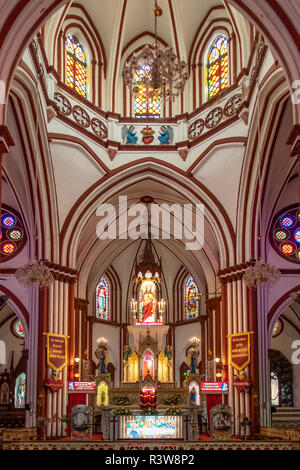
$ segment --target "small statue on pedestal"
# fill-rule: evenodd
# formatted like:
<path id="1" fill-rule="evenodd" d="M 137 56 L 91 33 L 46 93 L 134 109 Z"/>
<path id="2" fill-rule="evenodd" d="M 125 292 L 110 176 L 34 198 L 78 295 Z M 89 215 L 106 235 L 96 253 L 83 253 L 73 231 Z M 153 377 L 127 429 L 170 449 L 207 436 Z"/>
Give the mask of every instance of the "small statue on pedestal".
<path id="1" fill-rule="evenodd" d="M 199 353 L 199 351 L 193 346 L 188 350 L 187 357 L 187 364 L 190 370 L 190 374 L 196 374 L 196 364 Z"/>
<path id="2" fill-rule="evenodd" d="M 168 361 L 171 361 L 172 359 L 172 346 L 168 345 L 166 345 L 164 352 L 165 356 L 167 357 Z"/>
<path id="3" fill-rule="evenodd" d="M 95 354 L 97 358 L 99 361 L 98 366 L 97 366 L 100 373 L 107 373 L 108 355 L 107 349 L 106 346 L 105 346 L 98 344 L 97 351 L 96 349 Z"/>
<path id="4" fill-rule="evenodd" d="M 125 363 L 127 363 L 129 358 L 131 354 L 131 349 L 129 345 L 124 345 L 123 353 L 124 355 L 124 359 Z"/>

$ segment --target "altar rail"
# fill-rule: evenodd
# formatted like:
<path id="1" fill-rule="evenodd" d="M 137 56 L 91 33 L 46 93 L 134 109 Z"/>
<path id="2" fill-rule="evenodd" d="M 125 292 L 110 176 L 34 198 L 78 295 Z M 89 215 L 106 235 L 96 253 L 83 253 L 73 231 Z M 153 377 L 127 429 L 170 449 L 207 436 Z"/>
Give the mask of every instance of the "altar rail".
<path id="1" fill-rule="evenodd" d="M 280 439 L 288 441 L 293 441 L 300 442 L 300 431 L 299 431 L 295 429 L 285 429 L 273 427 L 260 427 L 260 432 L 258 436 L 261 438 L 278 439 Z"/>
<path id="2" fill-rule="evenodd" d="M 65 450 L 108 450 L 187 450 L 239 450 L 300 450 L 300 444 L 295 442 L 272 441 L 270 442 L 255 441 L 237 442 L 230 441 L 210 442 L 205 441 L 189 442 L 172 442 L 168 441 L 152 442 L 134 443 L 129 441 L 107 442 L 102 442 L 48 441 L 43 441 L 3 442 L 3 450 Z"/>

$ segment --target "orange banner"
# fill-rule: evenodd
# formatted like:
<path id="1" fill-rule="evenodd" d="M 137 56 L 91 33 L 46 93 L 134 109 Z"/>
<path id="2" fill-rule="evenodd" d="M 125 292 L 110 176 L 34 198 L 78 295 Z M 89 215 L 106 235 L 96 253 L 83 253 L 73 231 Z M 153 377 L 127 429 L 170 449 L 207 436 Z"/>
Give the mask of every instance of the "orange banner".
<path id="1" fill-rule="evenodd" d="M 243 333 L 229 335 L 230 364 L 239 371 L 240 371 L 246 367 L 250 362 L 250 332 L 245 332 Z"/>

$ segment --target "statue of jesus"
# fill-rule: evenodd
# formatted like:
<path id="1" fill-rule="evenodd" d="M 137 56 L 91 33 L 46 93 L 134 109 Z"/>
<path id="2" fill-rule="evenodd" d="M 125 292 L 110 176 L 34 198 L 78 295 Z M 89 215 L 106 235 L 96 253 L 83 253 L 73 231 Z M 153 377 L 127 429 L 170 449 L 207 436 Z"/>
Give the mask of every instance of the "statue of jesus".
<path id="1" fill-rule="evenodd" d="M 141 298 L 142 314 L 142 322 L 146 322 L 150 317 L 152 317 L 152 321 L 155 321 L 155 317 L 156 311 L 157 301 L 155 296 L 151 293 L 151 289 L 149 285 Z"/>

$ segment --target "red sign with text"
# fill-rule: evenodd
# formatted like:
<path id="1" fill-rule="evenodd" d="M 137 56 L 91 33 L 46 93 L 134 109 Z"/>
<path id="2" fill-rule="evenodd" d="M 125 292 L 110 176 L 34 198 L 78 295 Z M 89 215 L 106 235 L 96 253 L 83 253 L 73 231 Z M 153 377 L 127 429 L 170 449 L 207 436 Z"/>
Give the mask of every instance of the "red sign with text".
<path id="1" fill-rule="evenodd" d="M 210 391 L 223 392 L 227 392 L 228 390 L 228 383 L 226 382 L 201 382 L 201 391 L 206 392 Z"/>

